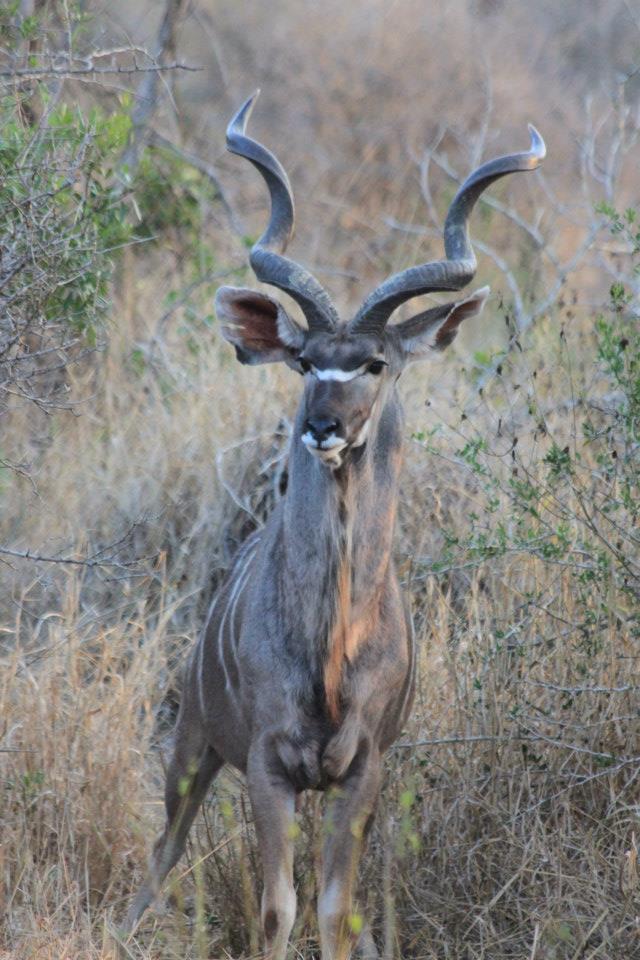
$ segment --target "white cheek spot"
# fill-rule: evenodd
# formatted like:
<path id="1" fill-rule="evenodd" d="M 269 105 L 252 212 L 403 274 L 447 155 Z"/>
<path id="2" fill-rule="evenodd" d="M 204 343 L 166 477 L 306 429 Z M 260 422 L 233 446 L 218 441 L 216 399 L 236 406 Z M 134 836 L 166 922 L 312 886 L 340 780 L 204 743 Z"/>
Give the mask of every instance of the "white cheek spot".
<path id="1" fill-rule="evenodd" d="M 325 381 L 332 381 L 347 382 L 352 380 L 361 375 L 364 371 L 364 365 L 354 370 L 346 371 L 338 368 L 320 369 L 313 368 L 313 373 L 318 380 Z"/>
<path id="2" fill-rule="evenodd" d="M 357 435 L 352 444 L 353 448 L 357 448 L 363 445 L 367 439 L 370 427 L 370 418 L 365 421 L 365 422 L 359 431 Z"/>

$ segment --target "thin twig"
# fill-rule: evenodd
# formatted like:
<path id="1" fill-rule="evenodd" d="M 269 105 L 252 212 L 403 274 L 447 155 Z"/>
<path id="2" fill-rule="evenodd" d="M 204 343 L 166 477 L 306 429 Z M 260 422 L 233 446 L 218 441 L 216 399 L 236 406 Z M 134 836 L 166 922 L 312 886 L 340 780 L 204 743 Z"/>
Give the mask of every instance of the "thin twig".
<path id="1" fill-rule="evenodd" d="M 131 115 L 132 129 L 130 140 L 121 157 L 120 166 L 124 181 L 129 182 L 138 165 L 141 151 L 147 140 L 149 124 L 157 106 L 158 96 L 158 70 L 147 73 L 139 87 L 137 101 Z M 177 22 L 185 0 L 167 0 L 156 40 L 155 60 L 160 66 L 167 51 L 173 48 Z"/>
<path id="2" fill-rule="evenodd" d="M 619 758 L 610 752 L 594 751 L 582 746 L 553 739 L 541 734 L 513 734 L 511 735 L 488 735 L 454 736 L 446 738 L 427 739 L 410 742 L 395 744 L 393 749 L 408 749 L 420 746 L 429 746 L 463 744 L 478 742 L 505 743 L 514 742 L 518 743 L 525 742 L 543 742 L 551 746 L 594 757 L 624 763 L 628 763 L 637 758 Z"/>
<path id="3" fill-rule="evenodd" d="M 582 693 L 624 693 L 640 690 L 640 686 L 636 685 L 626 685 L 618 687 L 590 686 L 566 687 L 540 680 L 518 679 L 517 683 L 543 687 L 558 692 L 574 695 Z"/>
<path id="4" fill-rule="evenodd" d="M 150 144 L 173 153 L 177 157 L 197 170 L 209 179 L 212 184 L 235 233 L 241 235 L 245 232 L 237 219 L 233 210 L 226 197 L 215 169 L 208 163 L 193 153 L 178 146 L 156 131 L 151 130 L 148 134 L 148 140 Z"/>
<path id="5" fill-rule="evenodd" d="M 515 735 L 453 735 L 453 736 L 442 738 L 425 739 L 409 742 L 403 742 L 394 744 L 392 749 L 409 749 L 420 746 L 430 746 L 473 743 L 478 742 L 503 742 L 539 739 L 525 735 L 521 736 Z"/>
<path id="6" fill-rule="evenodd" d="M 108 566 L 119 568 L 128 568 L 134 566 L 146 560 L 153 560 L 156 556 L 150 556 L 128 561 L 123 561 L 91 559 L 81 559 L 69 557 L 56 557 L 48 556 L 33 552 L 29 550 L 23 551 L 19 551 L 4 546 L 0 546 L 0 554 L 20 559 L 24 559 L 36 562 L 56 563 L 89 567 Z"/>
<path id="7" fill-rule="evenodd" d="M 150 74 L 179 70 L 191 72 L 199 72 L 204 68 L 175 61 L 167 64 L 157 64 L 146 66 L 123 67 L 119 66 L 101 68 L 92 66 L 80 68 L 28 68 L 5 71 L 0 71 L 0 78 L 7 78 L 11 81 L 18 79 L 22 80 L 29 79 L 40 79 L 49 77 L 72 78 L 76 79 L 96 75 L 119 75 Z"/>

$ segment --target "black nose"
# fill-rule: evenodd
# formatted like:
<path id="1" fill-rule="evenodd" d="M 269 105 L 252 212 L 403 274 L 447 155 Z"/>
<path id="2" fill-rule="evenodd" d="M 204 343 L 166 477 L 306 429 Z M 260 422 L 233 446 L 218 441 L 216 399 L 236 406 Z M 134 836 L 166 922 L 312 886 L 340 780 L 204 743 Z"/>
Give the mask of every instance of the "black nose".
<path id="1" fill-rule="evenodd" d="M 335 418 L 327 417 L 309 417 L 305 423 L 305 432 L 309 432 L 317 442 L 321 442 L 326 439 L 331 435 L 340 435 L 340 421 Z"/>

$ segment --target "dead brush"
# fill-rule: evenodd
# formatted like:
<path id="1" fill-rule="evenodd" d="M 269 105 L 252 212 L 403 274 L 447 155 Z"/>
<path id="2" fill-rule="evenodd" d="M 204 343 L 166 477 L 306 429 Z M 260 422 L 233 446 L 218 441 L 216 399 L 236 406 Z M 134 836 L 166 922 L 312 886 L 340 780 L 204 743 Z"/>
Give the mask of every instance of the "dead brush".
<path id="1" fill-rule="evenodd" d="M 131 747 L 145 730 L 150 731 L 153 714 L 142 698 L 142 676 L 161 675 L 167 659 L 156 641 L 140 647 L 132 657 L 139 629 L 131 623 L 98 631 L 92 626 L 78 629 L 78 607 L 71 601 L 64 615 L 56 618 L 49 631 L 50 646 L 42 658 L 18 648 L 4 656 L 0 698 L 3 729 L 2 782 L 3 863 L 2 896 L 8 922 L 3 939 L 32 957 L 45 950 L 47 938 L 76 927 L 80 914 L 90 917 L 123 894 L 126 878 L 137 857 L 138 838 L 127 813 L 132 796 L 138 796 L 143 810 L 143 772 Z M 57 918 L 42 927 L 38 918 Z"/>
<path id="2" fill-rule="evenodd" d="M 385 793 L 365 862 L 358 910 L 373 919 L 375 936 L 391 956 L 506 958 L 553 958 L 634 956 L 640 892 L 632 861 L 638 829 L 637 792 L 638 743 L 636 638 L 615 616 L 586 655 L 580 630 L 584 610 L 575 592 L 571 571 L 527 554 L 449 561 L 449 574 L 434 564 L 442 554 L 422 536 L 420 516 L 435 511 L 442 531 L 464 531 L 469 513 L 478 510 L 483 494 L 463 465 L 432 458 L 428 484 L 410 484 L 402 511 L 399 547 L 419 629 L 421 660 L 416 709 L 401 746 L 388 757 Z M 67 573 L 57 580 L 60 601 L 43 620 L 32 622 L 23 608 L 5 629 L 0 694 L 2 748 L 1 775 L 3 946 L 19 957 L 108 956 L 110 916 L 121 912 L 161 816 L 161 751 L 148 746 L 166 737 L 168 716 L 157 711 L 170 689 L 177 689 L 186 642 L 179 606 L 185 597 L 179 552 L 168 554 L 146 607 L 146 589 L 133 592 L 100 629 L 86 603 L 109 586 Z M 170 911 L 150 918 L 129 950 L 137 958 L 217 956 L 230 947 L 236 955 L 253 955 L 258 884 L 251 820 L 240 785 L 229 778 L 209 797 L 185 861 L 167 892 Z M 258 477 L 270 451 L 247 444 L 235 466 L 226 456 L 224 478 L 240 499 L 256 481 L 255 513 L 262 496 L 271 497 L 273 473 Z M 315 896 L 313 869 L 322 832 L 314 800 L 301 811 L 296 882 L 307 903 Z M 317 933 L 312 915 L 302 913 L 295 931 L 299 950 L 313 957 Z M 240 529 L 247 519 L 228 493 L 225 516 L 232 529 Z M 424 452 L 417 443 L 409 452 L 407 476 L 419 478 Z"/>

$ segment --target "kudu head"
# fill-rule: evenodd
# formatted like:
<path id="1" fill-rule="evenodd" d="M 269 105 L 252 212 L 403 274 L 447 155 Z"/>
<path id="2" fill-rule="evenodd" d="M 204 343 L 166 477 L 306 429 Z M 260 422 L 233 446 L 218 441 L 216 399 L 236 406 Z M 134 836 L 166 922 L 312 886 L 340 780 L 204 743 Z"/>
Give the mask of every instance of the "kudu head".
<path id="1" fill-rule="evenodd" d="M 309 272 L 283 255 L 294 228 L 294 201 L 286 172 L 274 155 L 244 132 L 258 93 L 245 102 L 227 127 L 227 149 L 251 161 L 266 181 L 271 197 L 270 225 L 252 248 L 249 261 L 258 279 L 289 294 L 300 306 L 309 327 L 301 327 L 278 301 L 256 291 L 224 286 L 217 292 L 216 307 L 224 337 L 234 345 L 239 361 L 250 364 L 282 361 L 305 377 L 301 439 L 310 453 L 332 468 L 339 467 L 348 453 L 362 446 L 385 403 L 386 395 L 406 364 L 443 349 L 452 342 L 462 321 L 480 314 L 490 291 L 487 286 L 461 300 L 429 309 L 399 323 L 387 325 L 393 311 L 407 300 L 434 291 L 458 291 L 472 281 L 477 264 L 468 233 L 467 220 L 479 196 L 490 183 L 509 173 L 536 169 L 546 153 L 544 142 L 534 127 L 530 125 L 531 148 L 527 152 L 508 155 L 486 163 L 468 177 L 452 201 L 444 226 L 445 259 L 411 267 L 387 279 L 369 295 L 354 317 L 346 322 L 340 319 L 328 294 Z"/>

